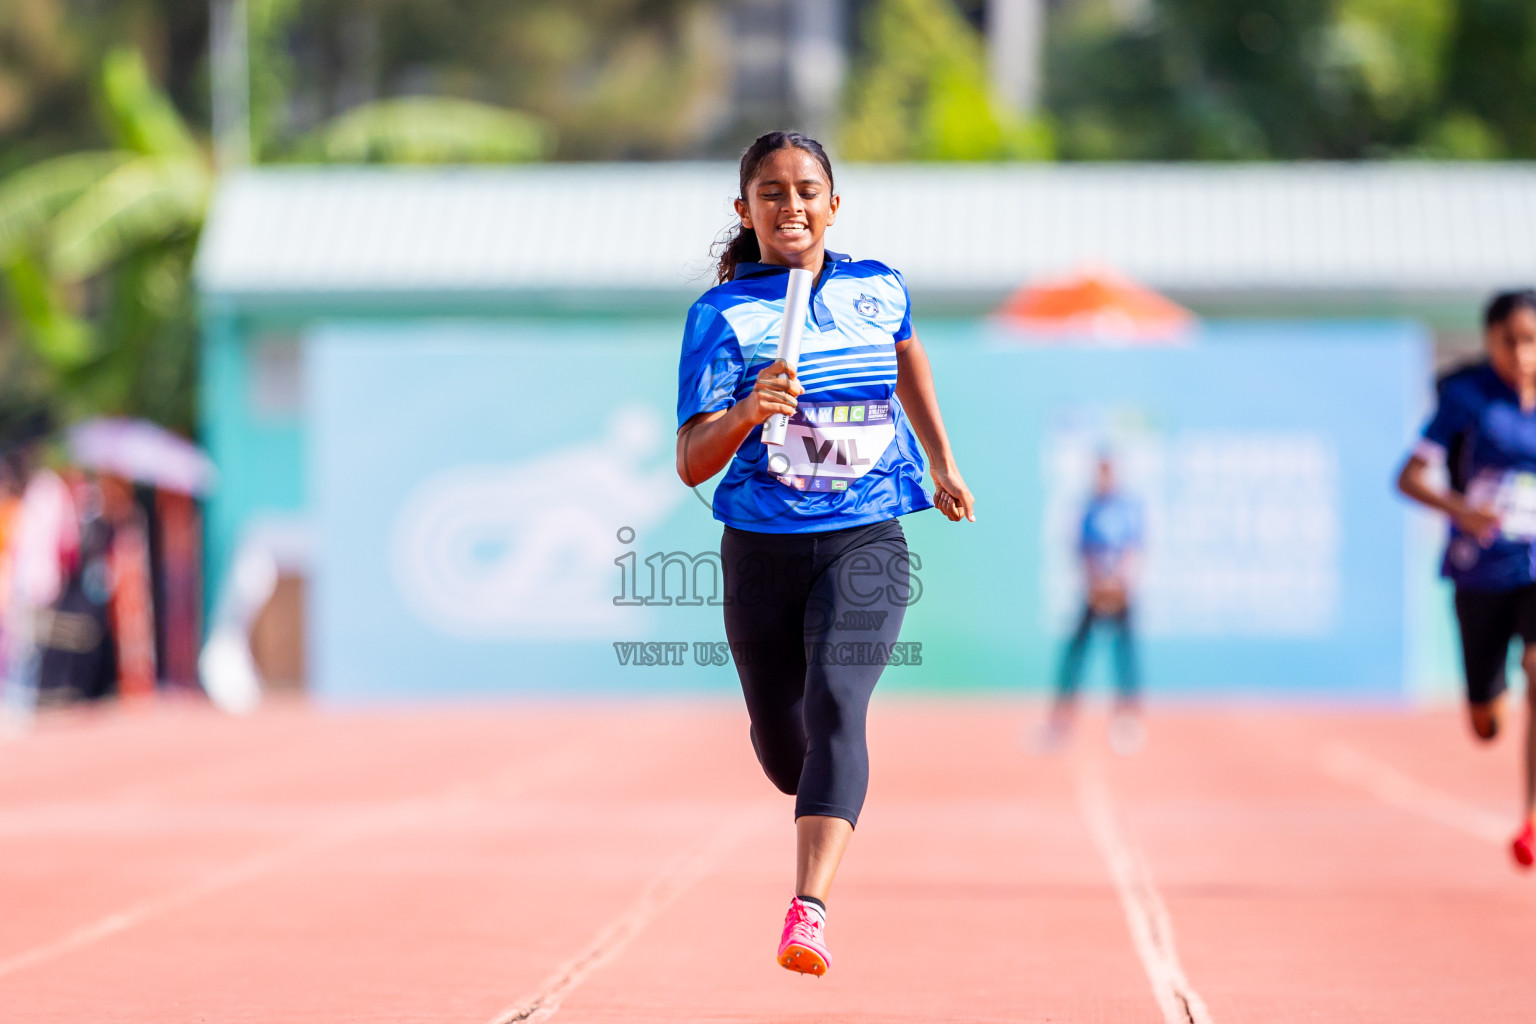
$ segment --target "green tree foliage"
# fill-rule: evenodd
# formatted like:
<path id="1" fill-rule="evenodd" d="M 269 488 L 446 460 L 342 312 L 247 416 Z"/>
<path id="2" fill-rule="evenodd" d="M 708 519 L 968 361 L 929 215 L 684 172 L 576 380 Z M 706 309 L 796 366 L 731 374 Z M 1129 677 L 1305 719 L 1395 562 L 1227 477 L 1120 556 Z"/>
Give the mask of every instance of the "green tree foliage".
<path id="1" fill-rule="evenodd" d="M 180 110 L 199 121 L 206 117 L 205 61 L 207 33 L 207 3 L 155 0 L 0 0 L 0 174 L 49 155 L 107 144 L 97 103 L 100 61 L 105 54 L 126 43 L 140 49 L 158 80 Z"/>
<path id="2" fill-rule="evenodd" d="M 9 149 L 19 149 L 19 140 L 42 134 L 43 121 L 62 113 L 65 86 L 77 72 L 79 55 L 62 30 L 63 8 L 56 0 L 7 0 L 0 8 L 0 139 L 13 140 L 0 148 L 0 157 Z M 0 161 L 0 174 L 5 164 Z"/>
<path id="3" fill-rule="evenodd" d="M 1323 34 L 1321 61 L 1324 74 L 1322 85 L 1357 93 L 1373 114 L 1384 119 L 1402 118 L 1436 100 L 1446 68 L 1446 51 L 1455 14 L 1455 0 L 1340 0 Z"/>
<path id="4" fill-rule="evenodd" d="M 288 107 L 295 71 L 290 35 L 300 10 L 299 0 L 247 0 L 247 42 L 251 156 L 256 162 L 275 156 L 282 143 L 288 119 Z"/>
<path id="5" fill-rule="evenodd" d="M 1486 156 L 1506 155 L 1526 159 L 1536 158 L 1536 119 L 1532 113 L 1532 101 L 1536 94 L 1536 5 L 1524 0 L 1458 0 L 1456 29 L 1449 45 L 1449 68 L 1437 111 L 1438 120 L 1428 138 L 1443 141 L 1437 150 L 1445 155 Z"/>
<path id="6" fill-rule="evenodd" d="M 103 411 L 145 415 L 182 428 L 190 427 L 193 339 L 188 267 L 213 178 L 207 158 L 163 92 L 152 83 L 138 51 L 126 49 L 109 52 L 101 66 L 99 97 L 105 135 L 117 142 L 117 149 L 74 153 L 52 158 L 10 175 L 0 187 L 0 259 L 11 307 L 33 360 L 32 380 L 68 417 Z"/>
<path id="7" fill-rule="evenodd" d="M 249 0 L 271 6 L 254 48 L 253 99 L 259 152 L 279 157 L 308 136 L 315 124 L 369 100 L 429 96 L 476 101 L 527 112 L 544 123 L 557 158 L 643 158 L 697 154 L 731 89 L 725 13 L 713 0 L 454 0 Z"/>
<path id="8" fill-rule="evenodd" d="M 1050 107 L 1058 118 L 1063 156 L 1091 159 L 1247 159 L 1411 156 L 1483 158 L 1506 154 L 1536 157 L 1536 128 L 1524 109 L 1536 81 L 1536 6 L 1519 0 L 1152 0 L 1141 18 L 1126 19 L 1123 2 L 1072 0 L 1052 21 L 1047 77 Z"/>
<path id="9" fill-rule="evenodd" d="M 207 0 L 0 0 L 0 383 L 8 396 L 29 388 L 70 416 L 106 411 L 145 415 L 184 429 L 190 426 L 196 349 L 189 268 L 213 180 L 203 135 L 209 118 Z M 253 152 L 257 159 L 362 162 L 505 162 L 549 157 L 648 157 L 694 153 L 721 113 L 730 84 L 724 14 L 708 0 L 247 0 Z"/>
<path id="10" fill-rule="evenodd" d="M 8 304 L 25 352 L 0 351 L 8 401 L 17 401 L 17 378 L 33 388 L 27 404 L 48 401 L 67 419 L 102 412 L 143 416 L 186 430 L 192 427 L 196 344 L 189 269 L 215 178 L 207 150 L 152 78 L 138 49 L 122 48 L 108 52 L 101 62 L 96 105 L 102 116 L 99 134 L 115 147 L 53 156 L 7 176 L 0 184 L 0 263 Z M 464 100 L 409 99 L 362 105 L 315 130 L 310 141 L 315 158 L 343 161 L 457 162 L 538 158 L 550 145 L 548 129 L 531 117 Z"/>
<path id="11" fill-rule="evenodd" d="M 298 150 L 300 157 L 335 163 L 459 164 L 525 162 L 547 157 L 553 146 L 553 134 L 543 122 L 524 114 L 457 99 L 422 97 L 381 101 L 356 108 L 318 128 Z"/>
<path id="12" fill-rule="evenodd" d="M 847 114 L 838 137 L 842 154 L 852 160 L 993 160 L 1050 157 L 1053 148 L 1050 130 L 1042 121 L 1020 117 L 991 99 L 983 40 L 949 0 L 877 0 L 867 11 L 863 28 L 863 54 L 853 76 Z"/>

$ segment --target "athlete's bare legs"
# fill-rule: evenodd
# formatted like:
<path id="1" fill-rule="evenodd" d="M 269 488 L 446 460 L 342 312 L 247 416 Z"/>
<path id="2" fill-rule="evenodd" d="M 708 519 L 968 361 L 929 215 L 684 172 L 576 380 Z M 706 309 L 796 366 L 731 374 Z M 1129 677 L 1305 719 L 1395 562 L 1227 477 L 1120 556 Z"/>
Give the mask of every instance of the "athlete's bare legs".
<path id="1" fill-rule="evenodd" d="M 1522 657 L 1522 664 L 1527 680 L 1527 705 L 1525 751 L 1525 799 L 1524 810 L 1526 823 L 1536 822 L 1536 648 L 1527 648 Z"/>
<path id="2" fill-rule="evenodd" d="M 1536 647 L 1527 644 L 1522 656 L 1522 664 L 1527 680 L 1527 707 L 1524 757 L 1525 776 L 1524 803 L 1522 825 L 1511 844 L 1511 852 L 1517 864 L 1528 869 L 1536 864 Z"/>
<path id="3" fill-rule="evenodd" d="M 796 895 L 813 897 L 826 903 L 838 867 L 853 833 L 853 826 L 843 818 L 833 816 L 807 815 L 796 819 L 797 843 Z"/>
<path id="4" fill-rule="evenodd" d="M 1469 721 L 1473 732 L 1480 740 L 1489 741 L 1494 740 L 1501 730 L 1504 717 L 1505 697 L 1501 694 L 1486 703 L 1472 703 L 1468 705 Z"/>

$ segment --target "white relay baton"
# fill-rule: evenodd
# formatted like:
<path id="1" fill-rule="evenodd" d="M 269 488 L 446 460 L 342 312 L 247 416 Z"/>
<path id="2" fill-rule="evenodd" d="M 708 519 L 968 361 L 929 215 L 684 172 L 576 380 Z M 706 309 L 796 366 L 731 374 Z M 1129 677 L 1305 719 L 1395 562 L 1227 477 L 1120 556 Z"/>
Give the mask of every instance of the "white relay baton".
<path id="1" fill-rule="evenodd" d="M 791 268 L 789 272 L 784 312 L 780 330 L 779 355 L 791 370 L 797 369 L 803 331 L 814 278 L 808 269 Z M 789 417 L 783 414 L 775 414 L 767 420 L 762 429 L 762 443 L 772 448 L 782 448 L 786 439 Z M 784 475 L 790 469 L 790 458 L 782 450 L 769 453 L 768 468 L 777 475 Z"/>

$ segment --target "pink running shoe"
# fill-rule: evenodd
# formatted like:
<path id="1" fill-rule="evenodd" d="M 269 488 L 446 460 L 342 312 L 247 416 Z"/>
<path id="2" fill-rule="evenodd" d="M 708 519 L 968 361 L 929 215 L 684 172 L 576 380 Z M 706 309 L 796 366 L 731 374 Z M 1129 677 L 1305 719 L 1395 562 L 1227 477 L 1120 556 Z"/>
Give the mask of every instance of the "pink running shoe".
<path id="1" fill-rule="evenodd" d="M 1511 847 L 1512 854 L 1517 863 L 1523 868 L 1530 868 L 1536 860 L 1536 830 L 1531 823 L 1527 822 L 1521 831 L 1512 842 Z"/>
<path id="2" fill-rule="evenodd" d="M 778 951 L 778 963 L 790 971 L 822 976 L 829 970 L 831 957 L 825 942 L 825 920 L 818 908 L 796 897 L 791 901 Z"/>

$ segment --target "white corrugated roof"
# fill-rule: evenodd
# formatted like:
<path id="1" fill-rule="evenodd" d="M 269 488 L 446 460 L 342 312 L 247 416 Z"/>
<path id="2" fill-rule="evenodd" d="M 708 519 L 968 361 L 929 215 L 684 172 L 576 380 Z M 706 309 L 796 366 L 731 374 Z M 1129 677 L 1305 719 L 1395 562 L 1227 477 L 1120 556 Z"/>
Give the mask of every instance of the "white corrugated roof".
<path id="1" fill-rule="evenodd" d="M 896 265 L 916 290 L 997 293 L 1023 282 L 1095 264 L 1110 266 L 1158 288 L 1176 291 L 1474 291 L 1536 279 L 1536 165 L 1394 163 L 1269 165 L 949 165 L 849 166 L 838 171 L 843 210 L 827 238 L 830 248 Z M 496 169 L 282 168 L 250 170 L 226 178 L 218 191 L 199 253 L 198 277 L 204 292 L 223 295 L 264 294 L 594 291 L 699 291 L 708 283 L 710 243 L 732 220 L 735 168 L 724 164 L 544 165 Z"/>

